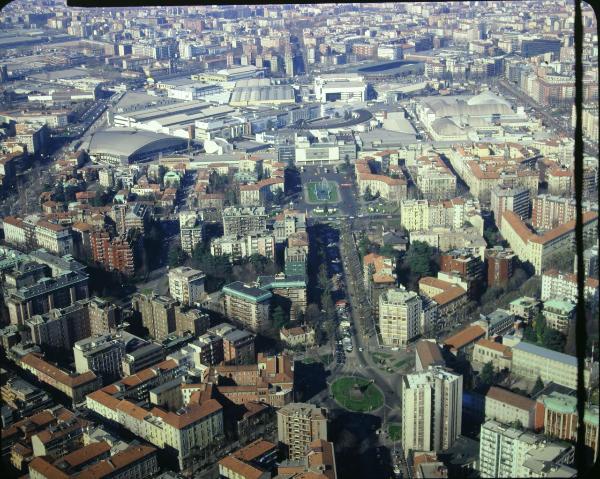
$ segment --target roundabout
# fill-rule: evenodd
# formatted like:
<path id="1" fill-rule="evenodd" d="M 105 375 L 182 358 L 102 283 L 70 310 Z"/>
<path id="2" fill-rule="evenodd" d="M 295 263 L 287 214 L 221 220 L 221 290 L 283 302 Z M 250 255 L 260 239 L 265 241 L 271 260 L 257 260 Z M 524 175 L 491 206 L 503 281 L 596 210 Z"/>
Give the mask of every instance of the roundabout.
<path id="1" fill-rule="evenodd" d="M 341 406 L 351 411 L 358 412 L 370 412 L 379 409 L 384 403 L 383 392 L 371 381 L 363 378 L 350 376 L 340 378 L 331 384 L 331 392 L 336 402 Z"/>

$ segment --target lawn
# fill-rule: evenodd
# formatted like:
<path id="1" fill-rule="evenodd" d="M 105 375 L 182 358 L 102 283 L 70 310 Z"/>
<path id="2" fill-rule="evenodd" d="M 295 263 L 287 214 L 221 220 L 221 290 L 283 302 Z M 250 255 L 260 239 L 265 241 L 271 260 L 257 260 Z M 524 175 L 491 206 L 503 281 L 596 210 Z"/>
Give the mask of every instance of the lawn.
<path id="1" fill-rule="evenodd" d="M 406 365 L 410 365 L 408 364 L 412 363 L 413 358 L 409 358 L 411 357 L 403 359 L 402 359 L 397 362 L 392 366 L 395 368 L 399 368 L 406 364 Z"/>
<path id="2" fill-rule="evenodd" d="M 306 357 L 303 361 L 302 359 L 302 363 L 306 364 L 321 363 L 325 365 L 326 366 L 332 362 L 332 355 L 330 354 L 326 354 L 324 355 L 320 355 L 322 356 L 316 358 L 311 356 L 312 357 Z"/>
<path id="3" fill-rule="evenodd" d="M 384 402 L 383 395 L 377 387 L 369 381 L 365 379 L 356 377 L 344 377 L 335 381 L 331 386 L 331 391 L 333 396 L 337 403 L 343 407 L 352 411 L 360 412 L 371 411 L 380 408 Z M 362 397 L 352 397 L 353 388 L 356 383 L 361 387 L 366 387 L 363 390 Z"/>
<path id="4" fill-rule="evenodd" d="M 317 198 L 315 189 L 320 186 L 321 182 L 311 182 L 307 183 L 308 201 L 310 203 L 316 204 L 321 203 L 337 203 L 339 200 L 338 186 L 336 182 L 328 181 L 328 184 L 330 188 L 330 197 L 326 200 Z"/>
<path id="5" fill-rule="evenodd" d="M 390 423 L 388 427 L 388 434 L 391 440 L 395 441 L 399 441 L 401 438 L 401 424 L 397 423 Z"/>
<path id="6" fill-rule="evenodd" d="M 385 361 L 385 360 L 390 358 L 391 356 L 391 354 L 387 353 L 383 353 L 375 352 L 370 354 L 375 361 L 379 362 L 380 361 Z"/>

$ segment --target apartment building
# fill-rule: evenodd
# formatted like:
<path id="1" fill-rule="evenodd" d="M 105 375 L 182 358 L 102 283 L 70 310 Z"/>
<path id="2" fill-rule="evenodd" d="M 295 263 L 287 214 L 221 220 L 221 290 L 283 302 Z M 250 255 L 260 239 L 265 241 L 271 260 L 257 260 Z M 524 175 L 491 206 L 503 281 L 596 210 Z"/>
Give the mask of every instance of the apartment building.
<path id="1" fill-rule="evenodd" d="M 522 220 L 529 218 L 529 189 L 523 186 L 509 187 L 501 185 L 496 185 L 491 191 L 491 210 L 494 214 L 494 220 L 499 230 L 502 223 L 502 213 L 505 211 L 511 211 L 518 215 Z"/>
<path id="2" fill-rule="evenodd" d="M 159 341 L 167 337 L 171 332 L 175 331 L 176 326 L 175 313 L 176 300 L 166 296 L 160 296 L 153 293 L 148 295 L 141 293 L 136 293 L 132 298 L 132 306 L 133 310 L 141 315 L 143 326 L 148 329 L 150 336 Z"/>
<path id="3" fill-rule="evenodd" d="M 180 468 L 184 469 L 190 465 L 196 452 L 206 450 L 224 439 L 223 409 L 219 402 L 198 392 L 189 396 L 184 404 L 181 397 L 176 401 L 184 405 L 176 413 L 150 402 L 151 398 L 158 399 L 159 404 L 163 404 L 161 397 L 163 393 L 171 394 L 171 387 L 166 391 L 162 391 L 172 379 L 180 376 L 182 371 L 176 366 L 174 361 L 166 361 L 147 370 L 141 371 L 135 376 L 126 378 L 114 384 L 95 391 L 87 395 L 86 402 L 87 408 L 112 423 L 117 424 L 157 447 L 163 449 L 167 448 L 175 454 Z M 148 409 L 135 405 L 140 401 L 148 401 L 149 405 Z M 152 395 L 153 390 L 162 393 Z M 181 389 L 178 384 L 173 387 Z"/>
<path id="4" fill-rule="evenodd" d="M 90 328 L 90 332 L 89 336 L 99 335 L 114 331 L 117 327 L 117 323 L 120 313 L 120 308 L 106 300 L 98 297 L 92 297 L 87 304 Z"/>
<path id="5" fill-rule="evenodd" d="M 16 421 L 22 418 L 27 418 L 41 410 L 51 406 L 55 403 L 48 394 L 40 388 L 16 376 L 7 376 L 4 383 L 0 388 L 0 398 L 3 402 L 4 407 L 2 413 L 2 424 L 3 432 Z M 3 433 L 2 440 L 7 439 Z"/>
<path id="6" fill-rule="evenodd" d="M 43 248 L 52 253 L 61 256 L 73 253 L 73 240 L 70 228 L 43 220 L 37 222 L 35 229 L 37 247 Z"/>
<path id="7" fill-rule="evenodd" d="M 439 155 L 429 155 L 416 158 L 414 166 L 410 167 L 411 173 L 421 197 L 425 199 L 436 200 L 447 200 L 456 197 L 456 177 L 442 160 Z"/>
<path id="8" fill-rule="evenodd" d="M 223 347 L 223 362 L 227 365 L 254 364 L 256 360 L 255 343 L 255 336 L 247 331 L 241 330 L 227 323 L 222 323 L 209 329 L 208 332 L 221 338 Z"/>
<path id="9" fill-rule="evenodd" d="M 518 421 L 524 429 L 537 430 L 543 426 L 541 413 L 538 412 L 539 408 L 535 400 L 529 398 L 502 388 L 491 386 L 485 397 L 485 418 L 497 421 L 504 424 L 512 424 Z"/>
<path id="10" fill-rule="evenodd" d="M 25 321 L 24 325 L 29 329 L 29 334 L 32 342 L 37 345 L 58 351 L 62 350 L 66 352 L 72 349 L 74 343 L 91 335 L 91 332 L 87 300 L 80 300 L 71 305 L 61 308 L 53 309 L 46 313 L 39 315 L 35 315 Z"/>
<path id="11" fill-rule="evenodd" d="M 251 207 L 241 208 L 240 207 L 228 207 L 223 210 L 223 226 L 224 236 L 243 236 L 254 233 L 263 233 L 266 229 L 266 222 L 268 217 L 264 207 Z"/>
<path id="12" fill-rule="evenodd" d="M 571 196 L 574 192 L 574 175 L 571 169 L 563 167 L 554 167 L 547 170 L 545 174 L 548 187 L 547 188 L 548 194 L 559 196 Z"/>
<path id="13" fill-rule="evenodd" d="M 576 274 L 562 273 L 555 270 L 547 270 L 542 275 L 542 281 L 541 300 L 544 301 L 554 298 L 562 298 L 577 302 L 578 295 Z M 584 284 L 584 294 L 586 302 L 590 304 L 598 304 L 599 298 L 600 283 L 596 278 L 587 277 Z"/>
<path id="14" fill-rule="evenodd" d="M 574 457 L 574 451 L 572 446 L 555 442 L 546 441 L 544 436 L 524 431 L 503 425 L 490 419 L 481 426 L 480 443 L 479 471 L 482 478 L 515 477 L 576 477 L 577 471 L 567 464 L 572 464 Z"/>
<path id="15" fill-rule="evenodd" d="M 455 230 L 459 230 L 465 227 L 467 222 L 477 229 L 482 235 L 483 231 L 483 221 L 481 217 L 479 202 L 472 200 L 466 200 L 462 198 L 456 198 L 446 201 L 420 200 L 406 200 L 401 202 L 401 225 L 410 232 L 427 231 L 436 228 L 449 228 Z"/>
<path id="16" fill-rule="evenodd" d="M 306 275 L 308 250 L 308 246 L 298 246 L 288 245 L 284 251 L 284 256 L 285 264 L 284 271 L 286 275 L 293 276 Z"/>
<path id="17" fill-rule="evenodd" d="M 90 245 L 93 261 L 109 271 L 117 271 L 122 273 L 127 276 L 132 276 L 135 274 L 137 241 L 140 239 L 137 231 L 132 230 L 125 234 L 111 238 L 108 231 L 96 229 L 90 233 Z"/>
<path id="18" fill-rule="evenodd" d="M 512 276 L 514 271 L 517 256 L 511 249 L 503 248 L 500 245 L 485 251 L 485 259 L 487 267 L 487 281 L 488 287 L 505 287 Z"/>
<path id="19" fill-rule="evenodd" d="M 549 394 L 540 396 L 537 400 L 538 405 L 543 407 L 543 421 L 544 433 L 548 436 L 563 440 L 576 442 L 577 438 L 578 423 L 577 400 L 575 396 L 564 394 L 557 391 L 553 391 Z M 593 406 L 586 405 L 584 415 L 584 443 L 593 453 L 593 460 L 596 461 L 598 455 L 599 423 L 599 413 L 598 406 Z"/>
<path id="20" fill-rule="evenodd" d="M 406 375 L 402 381 L 402 445 L 407 455 L 409 451 L 439 451 L 450 448 L 461 433 L 463 380 L 461 375 L 452 372 L 440 366 L 430 366 L 428 370 Z"/>
<path id="21" fill-rule="evenodd" d="M 421 299 L 417 293 L 407 291 L 404 289 L 388 289 L 379 296 L 379 314 L 378 318 L 383 344 L 388 346 L 403 347 L 407 346 L 408 342 L 417 336 L 420 332 L 420 323 L 422 304 Z"/>
<path id="22" fill-rule="evenodd" d="M 85 395 L 99 388 L 102 384 L 102 380 L 91 371 L 86 372 L 82 374 L 70 374 L 47 362 L 37 355 L 29 353 L 22 357 L 17 363 L 21 368 L 28 371 L 32 374 L 40 381 L 48 384 L 72 399 L 73 403 L 77 404 L 85 399 Z"/>
<path id="23" fill-rule="evenodd" d="M 546 326 L 559 331 L 564 334 L 568 334 L 570 327 L 574 325 L 574 323 L 576 312 L 576 305 L 573 301 L 556 299 L 552 298 L 544 302 L 543 306 L 542 313 L 546 321 Z"/>
<path id="24" fill-rule="evenodd" d="M 259 276 L 257 279 L 257 284 L 262 290 L 269 291 L 273 294 L 274 301 L 279 300 L 289 304 L 290 321 L 295 321 L 299 315 L 305 313 L 307 306 L 307 283 L 305 275 L 288 276 L 283 273 L 279 273 L 273 276 Z"/>
<path id="25" fill-rule="evenodd" d="M 277 465 L 277 476 L 282 477 L 302 478 L 305 477 L 317 477 L 320 479 L 337 479 L 337 472 L 334 448 L 334 443 L 320 439 L 312 442 L 308 446 L 308 450 L 304 457 L 298 460 L 284 460 Z"/>
<path id="26" fill-rule="evenodd" d="M 61 308 L 69 306 L 79 300 L 83 300 L 89 298 L 88 281 L 88 275 L 78 271 L 65 271 L 53 278 L 42 277 L 32 284 L 8 291 L 5 301 L 9 312 L 11 324 L 23 324 L 28 319 L 37 314 L 44 314 L 55 308 Z"/>
<path id="27" fill-rule="evenodd" d="M 132 479 L 153 476 L 159 472 L 158 457 L 158 452 L 156 448 L 150 446 L 140 445 L 131 446 L 110 456 L 110 444 L 104 441 L 90 444 L 61 458 L 50 462 L 46 456 L 35 457 L 29 464 L 29 478 L 34 479 L 65 479 L 81 477 L 92 477 L 99 478 L 117 477 L 121 479 Z"/>
<path id="28" fill-rule="evenodd" d="M 480 201 L 490 201 L 492 189 L 497 185 L 516 186 L 524 186 L 529 190 L 531 196 L 537 195 L 539 183 L 539 172 L 526 166 L 529 159 L 534 158 L 536 154 L 521 145 L 508 142 L 503 150 L 494 145 L 488 144 L 474 144 L 470 146 L 453 146 L 448 157 L 454 169 L 468 186 L 472 195 Z"/>
<path id="29" fill-rule="evenodd" d="M 374 316 L 379 318 L 379 297 L 387 290 L 396 286 L 397 278 L 395 272 L 395 267 L 394 260 L 374 253 L 368 253 L 363 259 L 363 275 L 364 283 L 368 298 L 370 302 Z"/>
<path id="30" fill-rule="evenodd" d="M 308 451 L 309 444 L 317 440 L 327 440 L 327 410 L 308 403 L 291 403 L 284 406 L 277 411 L 277 419 L 278 441 L 284 446 L 286 457 L 292 460 L 299 460 L 305 457 Z"/>
<path id="31" fill-rule="evenodd" d="M 369 160 L 374 160 L 374 158 L 368 157 L 355 161 L 355 170 L 359 194 L 363 197 L 369 190 L 372 195 L 378 195 L 388 201 L 399 203 L 407 198 L 407 180 L 402 176 L 395 178 L 381 174 L 373 174 L 369 165 Z"/>
<path id="32" fill-rule="evenodd" d="M 243 236 L 225 236 L 212 239 L 210 245 L 211 253 L 213 256 L 222 255 L 228 255 L 235 261 L 251 256 L 254 254 L 259 254 L 273 260 L 275 259 L 275 239 L 273 234 L 265 232 L 263 233 L 256 233 Z"/>
<path id="33" fill-rule="evenodd" d="M 5 239 L 7 243 L 29 249 L 38 248 L 44 248 L 49 252 L 61 256 L 73 253 L 73 240 L 70 227 L 52 223 L 36 216 L 32 216 L 22 219 L 9 216 L 3 219 Z"/>
<path id="34" fill-rule="evenodd" d="M 175 330 L 179 333 L 191 332 L 196 337 L 206 332 L 210 324 L 210 318 L 208 314 L 196 309 L 191 309 L 185 310 L 180 306 L 175 306 Z"/>
<path id="35" fill-rule="evenodd" d="M 205 297 L 204 283 L 206 275 L 202 272 L 198 270 L 184 266 L 180 266 L 169 270 L 168 276 L 169 280 L 169 294 L 183 305 L 191 306 L 201 301 Z"/>
<path id="36" fill-rule="evenodd" d="M 545 231 L 554 229 L 558 226 L 569 222 L 575 219 L 576 213 L 576 201 L 572 198 L 568 198 L 546 194 L 533 197 L 532 204 L 532 226 L 537 230 Z M 593 211 L 597 211 L 597 205 L 587 201 L 582 201 L 582 212 Z"/>
<path id="37" fill-rule="evenodd" d="M 117 334 L 105 334 L 100 336 L 90 337 L 79 341 L 74 344 L 73 350 L 76 371 L 81 374 L 88 371 L 92 371 L 102 376 L 115 377 L 120 377 L 122 374 L 122 359 L 125 354 L 127 342 L 133 339 L 139 340 L 140 339 L 126 332 L 121 332 Z"/>
<path id="38" fill-rule="evenodd" d="M 532 320 L 537 314 L 539 310 L 540 302 L 536 298 L 523 296 L 509 303 L 509 309 L 510 313 L 514 315 L 518 318 L 522 318 L 528 322 Z"/>
<path id="39" fill-rule="evenodd" d="M 225 315 L 229 318 L 238 322 L 248 329 L 253 332 L 261 332 L 271 329 L 270 316 L 270 307 L 273 294 L 269 291 L 249 285 L 238 281 L 223 287 L 222 291 L 224 299 L 224 305 Z"/>
<path id="40" fill-rule="evenodd" d="M 298 233 L 306 233 L 306 214 L 295 210 L 284 210 L 283 212 L 275 217 L 273 228 L 275 236 L 277 242 L 286 242 L 291 236 L 295 236 Z"/>
<path id="41" fill-rule="evenodd" d="M 575 233 L 575 221 L 573 220 L 559 226 L 541 235 L 533 233 L 521 219 L 515 213 L 505 210 L 500 230 L 501 234 L 521 260 L 530 262 L 535 269 L 536 274 L 541 274 L 547 268 L 547 264 L 554 258 L 566 254 L 572 254 L 574 249 Z M 598 214 L 592 212 L 585 212 L 583 216 L 583 235 L 585 244 L 597 241 Z"/>
<path id="42" fill-rule="evenodd" d="M 513 356 L 512 369 L 513 374 L 533 382 L 534 383 L 539 376 L 544 383 L 551 382 L 573 389 L 577 389 L 577 360 L 575 357 L 522 341 L 512 347 Z M 598 370 L 598 363 L 592 363 L 587 359 L 584 371 L 584 383 L 586 388 L 589 387 L 592 376 L 597 380 Z"/>
<path id="43" fill-rule="evenodd" d="M 182 250 L 191 256 L 198 244 L 202 242 L 203 236 L 203 222 L 200 213 L 192 211 L 179 212 L 180 238 Z"/>

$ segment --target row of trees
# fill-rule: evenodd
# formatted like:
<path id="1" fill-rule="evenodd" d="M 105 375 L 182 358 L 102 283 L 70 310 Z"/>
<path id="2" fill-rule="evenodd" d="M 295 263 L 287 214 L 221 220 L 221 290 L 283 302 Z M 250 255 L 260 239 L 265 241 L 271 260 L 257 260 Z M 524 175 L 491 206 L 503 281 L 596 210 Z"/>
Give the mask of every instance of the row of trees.
<path id="1" fill-rule="evenodd" d="M 547 325 L 546 319 L 540 311 L 533 322 L 533 327 L 529 327 L 525 329 L 524 336 L 525 340 L 555 351 L 564 352 L 564 348 L 566 343 L 566 336 L 559 331 L 549 327 Z"/>

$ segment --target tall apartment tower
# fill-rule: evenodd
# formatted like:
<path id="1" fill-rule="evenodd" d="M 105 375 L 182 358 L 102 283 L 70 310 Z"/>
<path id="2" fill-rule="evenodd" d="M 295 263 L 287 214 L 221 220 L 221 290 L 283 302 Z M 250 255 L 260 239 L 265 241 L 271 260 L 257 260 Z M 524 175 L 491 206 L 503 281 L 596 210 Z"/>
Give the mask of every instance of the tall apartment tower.
<path id="1" fill-rule="evenodd" d="M 205 292 L 204 287 L 204 283 L 206 275 L 201 271 L 189 267 L 181 266 L 170 270 L 168 275 L 169 279 L 169 291 L 170 295 L 184 305 L 193 305 L 204 297 Z"/>
<path id="2" fill-rule="evenodd" d="M 201 216 L 198 212 L 190 211 L 186 212 L 181 212 L 179 215 L 180 231 L 180 237 L 182 250 L 186 252 L 187 254 L 192 255 L 193 251 L 202 240 L 203 230 L 203 224 Z"/>
<path id="3" fill-rule="evenodd" d="M 117 326 L 117 320 L 119 312 L 119 307 L 99 297 L 95 297 L 90 300 L 88 305 L 91 336 L 94 336 L 106 334 L 115 330 Z"/>
<path id="4" fill-rule="evenodd" d="M 406 346 L 409 340 L 417 336 L 420 331 L 420 320 L 422 305 L 421 299 L 417 293 L 407 291 L 403 289 L 389 289 L 379 296 L 379 305 L 378 309 L 380 330 L 382 335 L 383 344 L 395 346 Z"/>
<path id="5" fill-rule="evenodd" d="M 452 372 L 440 366 L 430 366 L 428 370 L 407 375 L 403 378 L 402 387 L 402 444 L 407 454 L 409 450 L 420 451 L 440 451 L 450 448 L 461 433 L 463 379 L 461 375 Z"/>
<path id="6" fill-rule="evenodd" d="M 139 312 L 142 318 L 143 326 L 147 328 L 151 337 L 159 341 L 163 339 L 176 329 L 175 306 L 177 301 L 169 297 L 154 294 L 148 295 L 138 293 L 132 297 L 133 310 Z"/>
<path id="7" fill-rule="evenodd" d="M 277 410 L 278 441 L 284 445 L 284 447 L 287 451 L 287 457 L 292 460 L 303 459 L 306 455 L 310 443 L 320 439 L 327 440 L 327 409 L 318 407 L 312 404 L 304 403 L 290 403 Z"/>
<path id="8" fill-rule="evenodd" d="M 491 209 L 494 214 L 494 220 L 499 230 L 502 219 L 502 213 L 505 211 L 511 211 L 517 214 L 523 219 L 529 218 L 529 189 L 523 186 L 517 186 L 512 188 L 501 186 L 497 186 L 491 190 Z"/>

